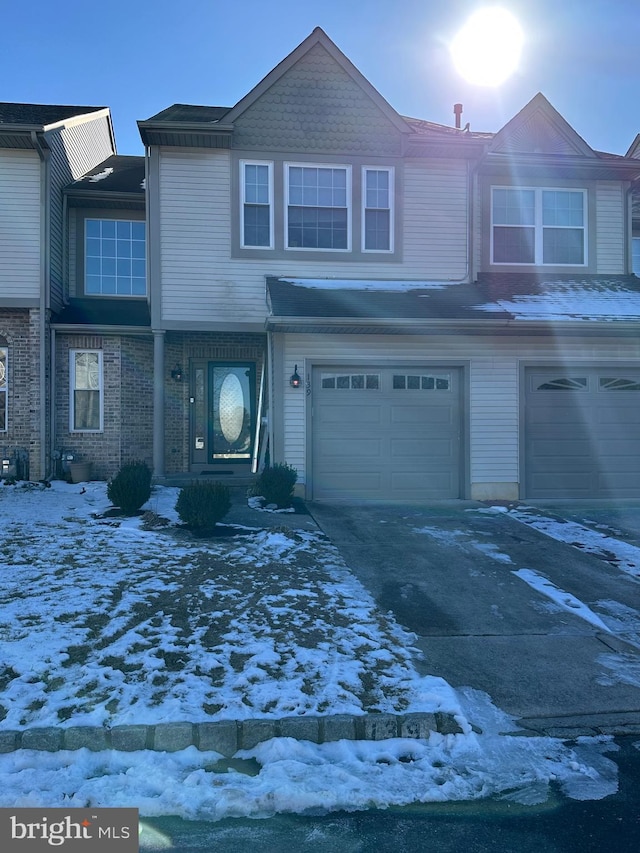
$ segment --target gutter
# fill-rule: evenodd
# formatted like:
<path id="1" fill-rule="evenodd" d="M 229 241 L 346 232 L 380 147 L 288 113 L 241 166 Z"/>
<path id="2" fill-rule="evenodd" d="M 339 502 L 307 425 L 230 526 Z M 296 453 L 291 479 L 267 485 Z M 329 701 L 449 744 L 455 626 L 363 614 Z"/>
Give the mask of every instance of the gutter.
<path id="1" fill-rule="evenodd" d="M 47 473 L 47 408 L 46 404 L 47 384 L 46 359 L 47 355 L 46 337 L 46 313 L 49 307 L 49 286 L 50 258 L 49 252 L 51 223 L 50 218 L 50 149 L 36 131 L 32 130 L 30 135 L 34 147 L 42 163 L 41 176 L 41 259 L 39 323 L 39 385 L 40 405 L 39 420 L 40 442 L 40 474 L 43 479 Z M 49 375 L 49 392 L 53 395 L 53 375 Z"/>

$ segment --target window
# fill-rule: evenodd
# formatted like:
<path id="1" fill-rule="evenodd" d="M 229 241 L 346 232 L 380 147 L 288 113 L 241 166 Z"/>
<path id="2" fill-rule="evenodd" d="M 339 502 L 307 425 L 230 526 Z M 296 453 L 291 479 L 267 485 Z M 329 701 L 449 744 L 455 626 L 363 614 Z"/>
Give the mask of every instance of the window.
<path id="1" fill-rule="evenodd" d="M 635 275 L 640 277 L 640 237 L 632 237 L 632 270 Z"/>
<path id="2" fill-rule="evenodd" d="M 588 381 L 587 377 L 559 377 L 544 382 L 536 386 L 536 390 L 541 391 L 582 391 L 588 389 Z"/>
<path id="3" fill-rule="evenodd" d="M 602 391 L 640 391 L 640 381 L 634 379 L 623 377 L 599 377 L 599 389 Z"/>
<path id="4" fill-rule="evenodd" d="M 351 374 L 323 373 L 321 376 L 321 387 L 324 389 L 349 390 L 379 390 L 380 386 L 380 374 Z"/>
<path id="5" fill-rule="evenodd" d="M 250 247 L 273 248 L 273 194 L 272 163 L 241 161 L 241 246 Z"/>
<path id="6" fill-rule="evenodd" d="M 492 190 L 492 264 L 582 265 L 586 265 L 586 190 L 519 189 L 494 188 Z"/>
<path id="7" fill-rule="evenodd" d="M 8 352 L 6 348 L 0 348 L 0 431 L 7 431 L 7 426 L 7 362 Z"/>
<path id="8" fill-rule="evenodd" d="M 346 167 L 332 167 L 287 165 L 285 170 L 287 215 L 286 232 L 286 249 L 350 250 L 350 170 Z"/>
<path id="9" fill-rule="evenodd" d="M 71 350 L 70 355 L 70 384 L 71 394 L 70 417 L 70 431 L 75 432 L 98 432 L 103 430 L 102 381 L 102 351 L 85 351 Z"/>
<path id="10" fill-rule="evenodd" d="M 403 374 L 394 374 L 392 382 L 393 390 L 443 391 L 447 391 L 451 390 L 451 381 L 450 374 L 429 375 Z"/>
<path id="11" fill-rule="evenodd" d="M 362 198 L 363 212 L 362 216 L 363 226 L 363 251 L 393 251 L 393 218 L 392 214 L 393 182 L 393 171 L 389 169 L 381 169 L 365 167 L 363 171 L 363 181 Z"/>
<path id="12" fill-rule="evenodd" d="M 146 296 L 146 280 L 145 221 L 105 219 L 85 219 L 85 294 L 94 295 Z"/>

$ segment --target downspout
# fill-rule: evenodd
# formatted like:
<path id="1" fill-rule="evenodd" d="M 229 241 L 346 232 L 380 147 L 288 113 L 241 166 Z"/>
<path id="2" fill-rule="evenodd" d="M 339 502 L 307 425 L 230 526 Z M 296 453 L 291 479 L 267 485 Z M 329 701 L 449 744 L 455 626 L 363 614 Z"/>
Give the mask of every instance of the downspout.
<path id="1" fill-rule="evenodd" d="M 49 298 L 48 283 L 50 267 L 50 195 L 49 191 L 50 175 L 49 169 L 50 151 L 38 137 L 36 131 L 31 131 L 31 138 L 35 149 L 43 165 L 41 172 L 41 254 L 39 330 L 39 384 L 40 406 L 39 417 L 40 445 L 40 480 L 47 475 L 47 442 L 46 438 L 47 420 L 46 394 L 47 390 L 46 361 L 47 349 L 45 338 L 47 325 L 46 320 L 46 313 L 49 307 Z"/>

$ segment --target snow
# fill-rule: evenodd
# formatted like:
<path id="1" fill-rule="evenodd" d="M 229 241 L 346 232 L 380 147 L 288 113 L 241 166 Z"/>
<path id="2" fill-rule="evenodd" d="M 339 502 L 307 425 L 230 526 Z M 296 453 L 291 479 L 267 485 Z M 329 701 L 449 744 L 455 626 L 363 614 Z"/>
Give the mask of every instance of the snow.
<path id="1" fill-rule="evenodd" d="M 114 169 L 112 167 L 108 167 L 104 169 L 104 170 L 89 177 L 89 182 L 98 182 L 106 178 L 113 173 Z"/>
<path id="2" fill-rule="evenodd" d="M 177 527 L 176 489 L 155 487 L 146 515 L 129 519 L 103 517 L 109 506 L 104 483 L 73 486 L 55 481 L 51 487 L 0 486 L 5 535 L 0 547 L 1 730 L 33 727 L 237 719 L 330 713 L 446 711 L 454 714 L 464 730 L 456 736 L 433 733 L 427 740 L 341 741 L 321 745 L 277 737 L 224 762 L 218 754 L 189 748 L 176 753 L 75 750 L 51 753 L 27 750 L 0 754 L 0 807 L 53 806 L 138 807 L 142 816 L 177 815 L 187 819 L 215 820 L 236 816 L 265 817 L 281 812 L 345 810 L 496 796 L 526 804 L 544 803 L 553 784 L 576 799 L 599 799 L 617 791 L 617 767 L 604 753 L 616 748 L 607 738 L 593 738 L 570 747 L 557 739 L 521 737 L 512 719 L 495 707 L 488 696 L 469 689 L 455 690 L 441 678 L 419 676 L 412 663 L 414 637 L 381 612 L 323 536 L 304 530 L 236 530 L 247 535 L 195 541 Z M 495 548 L 478 542 L 483 553 L 505 562 Z M 613 606 L 612 618 L 629 621 L 631 614 Z M 482 735 L 472 731 L 469 720 L 482 727 Z M 615 676 L 616 661 L 603 664 Z"/>
<path id="3" fill-rule="evenodd" d="M 440 290 L 459 283 L 455 281 L 429 281 L 362 279 L 355 280 L 349 279 L 304 279 L 287 277 L 279 280 L 301 287 L 326 290 L 370 290 L 382 292 L 406 292 L 414 290 Z"/>
<path id="4" fill-rule="evenodd" d="M 619 321 L 640 319 L 640 293 L 632 291 L 595 291 L 593 287 L 582 287 L 578 284 L 570 285 L 556 284 L 552 290 L 550 288 L 540 294 L 515 296 L 511 299 L 501 299 L 478 306 L 478 310 L 489 312 L 508 312 L 519 320 L 544 320 L 561 321 L 565 320 L 592 321 L 612 320 Z"/>
<path id="5" fill-rule="evenodd" d="M 573 595 L 559 588 L 549 580 L 534 570 L 524 568 L 511 572 L 526 582 L 529 586 L 548 597 L 562 608 L 585 620 L 600 630 L 612 633 L 602 619 L 585 604 Z"/>
<path id="6" fill-rule="evenodd" d="M 554 539 L 571 545 L 610 563 L 635 579 L 640 579 L 640 548 L 575 522 L 548 517 L 530 507 L 522 506 L 509 510 L 509 517 L 526 524 Z M 498 506 L 497 510 L 504 509 Z"/>

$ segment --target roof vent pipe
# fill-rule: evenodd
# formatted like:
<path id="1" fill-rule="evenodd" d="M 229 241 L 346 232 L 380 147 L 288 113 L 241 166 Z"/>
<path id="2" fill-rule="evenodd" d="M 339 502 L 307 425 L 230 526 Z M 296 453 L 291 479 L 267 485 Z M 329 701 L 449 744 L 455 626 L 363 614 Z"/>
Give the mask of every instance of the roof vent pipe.
<path id="1" fill-rule="evenodd" d="M 461 127 L 461 117 L 463 110 L 463 105 L 460 103 L 455 103 L 453 109 L 455 117 L 455 127 L 460 130 Z"/>

